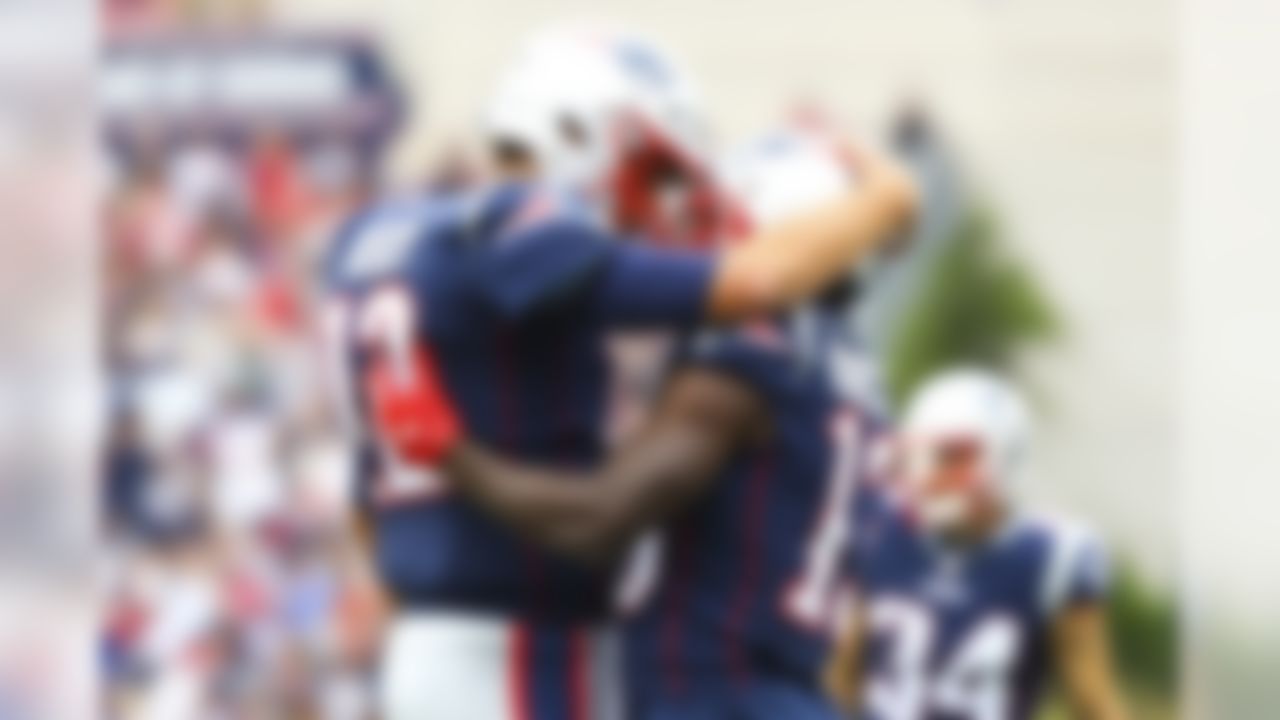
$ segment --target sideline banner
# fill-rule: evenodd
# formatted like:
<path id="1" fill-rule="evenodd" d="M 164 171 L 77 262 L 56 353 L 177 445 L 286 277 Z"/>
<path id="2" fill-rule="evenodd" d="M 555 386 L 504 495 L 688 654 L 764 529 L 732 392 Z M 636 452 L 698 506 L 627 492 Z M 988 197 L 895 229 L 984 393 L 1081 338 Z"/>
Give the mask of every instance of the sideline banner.
<path id="1" fill-rule="evenodd" d="M 173 131 L 235 132 L 245 127 L 265 126 L 288 133 L 336 135 L 357 141 L 382 141 L 395 132 L 403 113 L 403 97 L 376 42 L 366 37 L 298 34 L 222 35 L 167 34 L 111 40 L 105 48 L 100 69 L 99 106 L 108 134 L 144 129 L 163 133 Z"/>

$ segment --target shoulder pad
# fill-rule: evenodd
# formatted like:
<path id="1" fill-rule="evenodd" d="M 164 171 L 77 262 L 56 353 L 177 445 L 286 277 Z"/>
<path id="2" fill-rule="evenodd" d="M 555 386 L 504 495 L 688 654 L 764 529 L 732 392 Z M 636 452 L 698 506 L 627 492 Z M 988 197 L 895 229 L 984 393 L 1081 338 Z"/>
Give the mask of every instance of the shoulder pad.
<path id="1" fill-rule="evenodd" d="M 440 210 L 433 201 L 406 200 L 384 204 L 367 211 L 347 226 L 338 242 L 338 253 L 332 270 L 335 277 L 345 282 L 357 282 L 393 272 L 404 264 L 416 242 L 426 234 L 434 218 L 438 216 Z"/>
<path id="2" fill-rule="evenodd" d="M 1041 604 L 1046 614 L 1053 614 L 1061 610 L 1081 584 L 1100 589 L 1107 584 L 1108 569 L 1105 549 L 1100 537 L 1090 526 L 1076 519 L 1055 515 L 1043 515 L 1035 519 L 1035 527 L 1044 537 L 1047 544 L 1046 564 L 1042 575 L 1041 590 Z"/>
<path id="3" fill-rule="evenodd" d="M 496 243 L 510 243 L 536 234 L 536 230 L 553 223 L 585 226 L 595 230 L 602 230 L 600 218 L 589 211 L 588 206 L 568 193 L 546 185 L 508 185 L 492 190 L 485 204 L 484 224 L 489 227 Z"/>

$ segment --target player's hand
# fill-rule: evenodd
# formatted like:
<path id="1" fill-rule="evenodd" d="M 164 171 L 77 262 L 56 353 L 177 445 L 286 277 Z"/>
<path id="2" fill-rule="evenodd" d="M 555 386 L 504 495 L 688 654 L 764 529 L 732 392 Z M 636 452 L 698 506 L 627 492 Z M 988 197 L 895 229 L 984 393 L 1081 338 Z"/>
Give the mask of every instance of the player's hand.
<path id="1" fill-rule="evenodd" d="M 365 391 L 370 403 L 370 412 L 381 436 L 393 452 L 403 461 L 415 465 L 438 465 L 462 440 L 462 429 L 454 406 L 444 387 L 433 358 L 427 350 L 417 348 L 407 362 L 397 363 L 381 356 L 373 360 L 365 376 Z"/>
<path id="2" fill-rule="evenodd" d="M 914 224 L 920 209 L 920 189 L 909 168 L 901 161 L 890 154 L 852 136 L 844 136 L 839 143 L 839 155 L 855 179 L 866 183 L 873 179 L 888 190 L 885 194 L 892 199 L 902 227 L 907 228 Z"/>
<path id="3" fill-rule="evenodd" d="M 827 114 L 819 107 L 805 106 L 795 109 L 789 122 L 792 127 L 828 149 L 838 160 L 855 184 L 865 182 L 869 177 L 893 189 L 904 227 L 911 225 L 919 211 L 920 201 L 920 188 L 907 166 L 887 153 L 877 149 L 857 136 L 840 130 Z"/>

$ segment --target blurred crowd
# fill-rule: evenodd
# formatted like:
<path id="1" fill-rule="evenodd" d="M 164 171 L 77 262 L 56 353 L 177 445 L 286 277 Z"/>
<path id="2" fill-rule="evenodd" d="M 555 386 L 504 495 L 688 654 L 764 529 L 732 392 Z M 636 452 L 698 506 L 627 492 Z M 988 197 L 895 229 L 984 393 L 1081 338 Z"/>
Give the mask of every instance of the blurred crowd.
<path id="1" fill-rule="evenodd" d="M 379 596 L 344 520 L 346 471 L 342 444 L 322 388 L 323 358 L 312 309 L 319 255 L 332 226 L 369 191 L 370 180 L 337 149 L 265 132 L 239 142 L 208 138 L 136 138 L 113 149 L 104 221 L 104 354 L 110 397 L 103 500 L 109 561 L 103 658 L 106 717 L 194 718 L 201 717 L 366 717 Z"/>

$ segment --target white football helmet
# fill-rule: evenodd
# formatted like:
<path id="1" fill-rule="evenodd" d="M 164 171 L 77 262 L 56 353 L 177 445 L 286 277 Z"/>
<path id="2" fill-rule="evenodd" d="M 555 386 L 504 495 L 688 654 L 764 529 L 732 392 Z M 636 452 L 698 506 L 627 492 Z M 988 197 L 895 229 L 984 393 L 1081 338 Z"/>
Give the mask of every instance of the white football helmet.
<path id="1" fill-rule="evenodd" d="M 983 493 L 1009 505 L 1021 501 L 1031 432 L 1030 415 L 1025 401 L 1012 385 L 990 372 L 974 369 L 958 369 L 942 373 L 927 382 L 911 399 L 901 427 L 902 477 L 908 497 L 918 517 L 925 526 L 938 530 L 963 521 Z"/>
<path id="2" fill-rule="evenodd" d="M 484 116 L 485 136 L 493 143 L 513 143 L 532 155 L 542 178 L 586 193 L 605 204 L 608 214 L 622 230 L 641 229 L 680 236 L 691 213 L 707 210 L 693 206 L 716 202 L 711 169 L 712 147 L 699 95 L 688 78 L 657 46 L 634 34 L 598 25 L 574 24 L 552 28 L 534 35 L 502 77 Z M 684 181 L 674 191 L 660 182 L 673 175 Z"/>
<path id="3" fill-rule="evenodd" d="M 849 164 L 844 161 L 836 147 L 824 137 L 800 128 L 788 128 L 765 135 L 731 156 L 725 166 L 724 174 L 729 192 L 743 209 L 753 225 L 767 225 L 827 201 L 836 199 L 849 190 L 855 179 Z"/>

